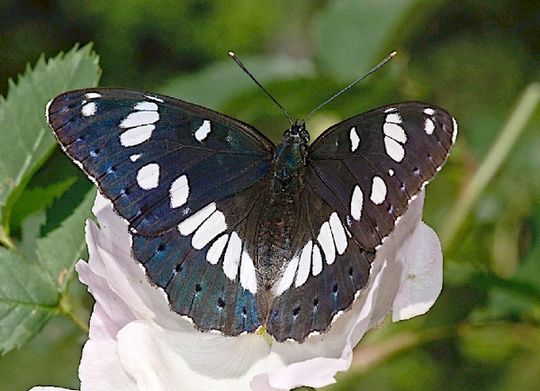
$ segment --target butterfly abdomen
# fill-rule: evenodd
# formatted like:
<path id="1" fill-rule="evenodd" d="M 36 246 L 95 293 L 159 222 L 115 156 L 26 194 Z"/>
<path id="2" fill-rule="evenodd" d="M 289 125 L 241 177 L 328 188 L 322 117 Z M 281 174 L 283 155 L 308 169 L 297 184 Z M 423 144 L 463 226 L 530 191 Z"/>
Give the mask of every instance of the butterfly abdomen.
<path id="1" fill-rule="evenodd" d="M 255 262 L 259 277 L 259 306 L 264 309 L 268 309 L 275 295 L 272 290 L 276 283 L 283 274 L 286 266 L 294 256 L 299 245 L 297 232 L 301 223 L 299 213 L 302 207 L 301 193 L 307 178 L 306 154 L 308 138 L 304 126 L 294 126 L 286 132 L 274 155 L 268 183 L 268 197 L 262 208 L 257 231 L 258 252 Z"/>

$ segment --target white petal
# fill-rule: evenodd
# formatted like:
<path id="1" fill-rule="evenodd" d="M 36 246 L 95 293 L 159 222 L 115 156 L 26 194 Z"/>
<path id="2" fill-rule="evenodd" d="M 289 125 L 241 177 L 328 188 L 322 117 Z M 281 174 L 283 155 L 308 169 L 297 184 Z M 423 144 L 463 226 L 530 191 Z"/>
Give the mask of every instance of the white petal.
<path id="1" fill-rule="evenodd" d="M 441 291 L 442 287 L 442 253 L 440 243 L 436 233 L 428 226 L 422 223 L 417 228 L 410 239 L 406 250 L 401 255 L 400 259 L 403 266 L 400 288 L 393 303 L 392 316 L 393 321 L 397 321 L 407 319 L 424 313 L 428 311 L 434 303 Z"/>

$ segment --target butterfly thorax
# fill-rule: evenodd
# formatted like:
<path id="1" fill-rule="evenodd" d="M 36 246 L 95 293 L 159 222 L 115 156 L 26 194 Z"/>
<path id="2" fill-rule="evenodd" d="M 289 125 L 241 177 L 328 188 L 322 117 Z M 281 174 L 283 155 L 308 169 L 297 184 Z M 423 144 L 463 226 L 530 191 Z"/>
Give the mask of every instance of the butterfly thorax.
<path id="1" fill-rule="evenodd" d="M 285 132 L 275 152 L 272 164 L 273 169 L 272 175 L 273 191 L 277 194 L 298 192 L 299 187 L 303 185 L 307 147 L 309 140 L 309 134 L 306 130 L 304 124 L 295 124 L 290 129 Z"/>
<path id="2" fill-rule="evenodd" d="M 268 198 L 262 211 L 258 231 L 258 253 L 256 264 L 260 279 L 259 284 L 267 294 L 266 299 L 271 300 L 271 290 L 277 279 L 282 275 L 284 267 L 290 262 L 297 244 L 293 242 L 299 221 L 298 212 L 301 208 L 301 194 L 306 182 L 306 156 L 309 137 L 304 125 L 295 124 L 284 134 L 280 143 L 277 147 L 272 163 L 272 170 L 269 174 L 269 184 Z"/>

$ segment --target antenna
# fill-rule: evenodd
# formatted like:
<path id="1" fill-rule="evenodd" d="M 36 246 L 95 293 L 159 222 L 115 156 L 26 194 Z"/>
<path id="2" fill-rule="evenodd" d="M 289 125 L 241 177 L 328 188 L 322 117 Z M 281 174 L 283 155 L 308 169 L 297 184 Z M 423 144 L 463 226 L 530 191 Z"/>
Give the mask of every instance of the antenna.
<path id="1" fill-rule="evenodd" d="M 261 83 L 257 81 L 255 77 L 250 73 L 244 65 L 242 61 L 238 58 L 234 52 L 230 51 L 229 50 L 228 54 L 246 74 L 264 91 L 279 108 L 285 116 L 292 126 L 293 122 L 288 114 L 282 105 L 263 87 Z"/>
<path id="2" fill-rule="evenodd" d="M 308 114 L 302 122 L 305 123 L 314 113 L 333 100 L 337 97 L 350 89 L 358 83 L 366 78 L 381 68 L 393 58 L 398 53 L 395 51 L 393 51 L 384 59 L 374 67 L 368 72 L 345 87 L 323 102 Z"/>

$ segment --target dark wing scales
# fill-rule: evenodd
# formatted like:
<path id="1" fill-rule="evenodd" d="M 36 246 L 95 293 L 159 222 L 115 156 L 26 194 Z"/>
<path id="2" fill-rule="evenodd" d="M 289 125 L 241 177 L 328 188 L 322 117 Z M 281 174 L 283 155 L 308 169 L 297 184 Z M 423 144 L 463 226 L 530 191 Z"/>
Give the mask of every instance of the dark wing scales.
<path id="1" fill-rule="evenodd" d="M 396 222 L 405 212 L 410 202 L 433 177 L 446 161 L 457 134 L 457 125 L 453 117 L 442 108 L 419 102 L 410 102 L 391 105 L 373 110 L 347 120 L 328 129 L 311 145 L 309 154 L 310 180 L 318 195 L 333 205 L 337 205 L 338 211 L 346 220 L 348 228 L 353 236 L 366 251 L 374 251 L 393 230 Z"/>
<path id="2" fill-rule="evenodd" d="M 299 219 L 303 222 L 302 229 L 298 234 L 304 243 L 295 256 L 298 260 L 297 265 L 291 273 L 290 282 L 281 288 L 282 291 L 272 303 L 267 324 L 267 330 L 279 343 L 290 338 L 301 342 L 312 332 L 325 332 L 338 312 L 348 309 L 352 305 L 356 293 L 366 285 L 374 254 L 365 252 L 346 232 L 343 220 L 336 212 L 332 204 L 325 201 L 309 185 L 302 191 L 302 203 Z M 321 227 L 326 224 L 330 226 L 330 235 Z M 304 249 L 308 255 L 302 256 Z M 311 247 L 305 245 L 311 242 Z"/>
<path id="3" fill-rule="evenodd" d="M 268 172 L 274 148 L 273 144 L 253 128 L 238 121 L 207 109 L 160 95 L 120 89 L 93 89 L 68 92 L 54 99 L 48 106 L 48 121 L 64 151 L 96 182 L 101 193 L 112 201 L 115 211 L 128 221 L 133 237 L 132 249 L 135 258 L 143 265 L 150 280 L 167 294 L 172 310 L 193 320 L 196 327 L 202 330 L 220 330 L 229 336 L 256 330 L 261 324 L 255 300 L 256 275 L 246 254 L 250 253 L 252 244 L 244 238 L 249 234 L 246 225 L 255 201 L 261 196 L 260 186 Z M 227 238 L 221 253 L 215 243 Z"/>
<path id="4" fill-rule="evenodd" d="M 178 223 L 212 201 L 226 198 L 248 187 L 264 176 L 268 170 L 274 147 L 265 137 L 249 126 L 231 118 L 201 107 L 159 95 L 120 89 L 93 89 L 65 93 L 54 99 L 48 107 L 48 120 L 58 140 L 68 155 L 86 171 L 88 175 L 96 181 L 101 192 L 113 202 L 116 211 L 129 221 L 132 229 L 143 234 L 154 235 Z M 188 201 L 171 212 L 169 193 L 172 183 L 182 175 L 186 175 L 189 189 Z M 159 167 L 157 184 L 147 180 L 149 189 L 140 188 L 137 178 L 145 166 L 150 176 L 153 167 Z M 207 120 L 211 131 L 200 141 L 194 136 Z M 89 104 L 95 104 L 95 114 L 85 116 L 82 109 Z M 152 111 L 135 109 L 138 103 Z M 124 136 L 128 131 L 132 133 L 132 137 Z M 126 142 L 122 145 L 122 134 Z M 149 127 L 155 127 L 149 133 Z"/>
<path id="5" fill-rule="evenodd" d="M 191 234 L 184 235 L 174 228 L 156 237 L 150 237 L 134 234 L 133 250 L 136 258 L 144 265 L 151 280 L 167 294 L 171 309 L 180 314 L 189 316 L 197 328 L 205 331 L 218 330 L 228 335 L 237 335 L 244 332 L 254 332 L 261 324 L 261 319 L 256 302 L 257 275 L 254 269 L 244 270 L 247 260 L 243 253 L 254 254 L 254 227 L 258 216 L 261 197 L 264 196 L 264 181 L 228 199 L 217 203 L 216 208 L 217 214 L 221 210 L 231 210 L 226 219 L 227 228 L 220 232 L 210 230 L 208 244 L 198 251 L 193 245 L 198 231 L 208 222 L 209 218 L 193 224 L 198 226 Z M 230 247 L 236 249 L 234 257 L 228 257 L 236 266 L 227 276 L 224 269 L 232 270 L 224 264 Z M 220 249 L 209 255 L 215 245 Z M 225 238 L 223 246 L 216 245 Z M 232 237 L 237 237 L 236 243 Z"/>
<path id="6" fill-rule="evenodd" d="M 435 106 L 417 102 L 392 105 L 376 109 L 347 120 L 328 129 L 310 146 L 307 159 L 307 183 L 303 193 L 305 201 L 300 221 L 305 221 L 306 230 L 302 233 L 303 243 L 311 242 L 313 246 L 306 267 L 302 268 L 302 253 L 307 244 L 301 247 L 289 263 L 291 272 L 287 280 L 287 270 L 280 281 L 288 281 L 279 291 L 272 305 L 267 327 L 269 333 L 279 341 L 290 339 L 303 341 L 311 332 L 326 332 L 338 312 L 349 309 L 357 294 L 367 283 L 370 267 L 379 246 L 392 232 L 398 220 L 406 211 L 411 201 L 432 178 L 445 162 L 457 135 L 457 123 L 445 110 Z M 333 225 L 330 230 L 324 225 L 332 221 Z M 307 268 L 310 277 L 301 277 Z M 320 253 L 321 260 L 315 261 L 316 253 Z M 338 234 L 343 227 L 344 233 Z"/>

